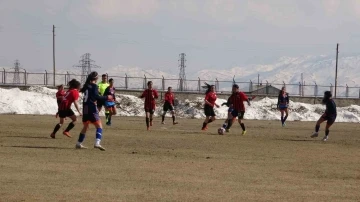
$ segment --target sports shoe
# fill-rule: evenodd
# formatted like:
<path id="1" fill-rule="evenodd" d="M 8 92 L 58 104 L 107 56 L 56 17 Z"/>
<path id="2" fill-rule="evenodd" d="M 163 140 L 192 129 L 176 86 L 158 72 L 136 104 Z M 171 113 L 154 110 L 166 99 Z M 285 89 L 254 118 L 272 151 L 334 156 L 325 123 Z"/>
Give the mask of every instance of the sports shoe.
<path id="1" fill-rule="evenodd" d="M 151 130 L 150 129 L 150 127 L 147 127 L 147 131 Z"/>
<path id="2" fill-rule="evenodd" d="M 242 135 L 245 135 L 246 134 L 246 130 L 244 131 L 242 131 Z"/>
<path id="3" fill-rule="evenodd" d="M 107 127 L 108 126 L 111 126 L 111 123 L 110 122 L 106 122 Z"/>
<path id="4" fill-rule="evenodd" d="M 81 144 L 76 144 L 75 148 L 78 149 L 87 149 L 87 147 L 86 147 Z"/>
<path id="5" fill-rule="evenodd" d="M 204 127 L 200 130 L 205 131 L 207 130 L 207 127 Z"/>
<path id="6" fill-rule="evenodd" d="M 105 147 L 104 149 L 99 143 L 98 145 L 94 145 L 94 148 L 100 149 L 101 151 L 105 151 Z"/>
<path id="7" fill-rule="evenodd" d="M 165 125 L 165 122 L 161 122 L 162 125 Z"/>
<path id="8" fill-rule="evenodd" d="M 55 139 L 55 134 L 53 133 L 51 133 L 50 137 L 54 139 Z"/>
<path id="9" fill-rule="evenodd" d="M 286 125 L 286 123 L 284 123 L 283 122 L 282 127 L 285 127 Z"/>
<path id="10" fill-rule="evenodd" d="M 72 137 L 69 132 L 65 131 L 64 130 L 63 135 L 64 135 L 70 138 Z"/>
<path id="11" fill-rule="evenodd" d="M 174 125 L 178 124 L 178 122 L 173 122 L 173 126 Z"/>
<path id="12" fill-rule="evenodd" d="M 325 135 L 323 139 L 321 140 L 326 141 L 328 140 L 328 136 Z"/>
<path id="13" fill-rule="evenodd" d="M 314 132 L 310 137 L 313 138 L 318 137 L 318 132 Z"/>

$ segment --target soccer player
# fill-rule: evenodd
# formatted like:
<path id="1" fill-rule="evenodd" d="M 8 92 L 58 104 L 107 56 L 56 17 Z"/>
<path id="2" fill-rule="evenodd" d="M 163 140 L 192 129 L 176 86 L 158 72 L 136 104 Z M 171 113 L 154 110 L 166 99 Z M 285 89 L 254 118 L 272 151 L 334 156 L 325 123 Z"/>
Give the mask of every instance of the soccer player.
<path id="1" fill-rule="evenodd" d="M 111 124 L 111 119 L 112 115 L 116 115 L 116 107 L 115 103 L 116 99 L 115 94 L 114 81 L 111 77 L 111 79 L 109 79 L 109 85 L 106 89 L 104 93 L 104 96 L 112 95 L 113 99 L 114 100 L 106 100 L 105 103 L 105 109 L 109 112 L 109 116 L 108 114 L 106 125 L 110 126 Z"/>
<path id="2" fill-rule="evenodd" d="M 175 97 L 173 92 L 172 91 L 172 87 L 168 87 L 168 90 L 165 94 L 165 100 L 163 108 L 162 123 L 163 124 L 164 124 L 165 116 L 169 109 L 172 115 L 173 125 L 178 124 L 179 123 L 175 122 L 175 116 L 174 105 L 174 101 Z"/>
<path id="3" fill-rule="evenodd" d="M 148 84 L 147 82 L 148 89 L 145 90 L 139 98 L 145 98 L 144 104 L 144 108 L 146 113 L 146 123 L 147 129 L 148 131 L 151 125 L 152 127 L 153 115 L 155 111 L 156 104 L 155 103 L 155 99 L 159 98 L 158 97 L 158 92 L 154 89 L 152 87 L 153 84 L 152 81 L 148 81 Z"/>
<path id="4" fill-rule="evenodd" d="M 89 124 L 92 123 L 96 128 L 96 138 L 95 142 L 94 147 L 103 151 L 106 149 L 100 145 L 102 137 L 102 125 L 101 120 L 99 116 L 99 111 L 98 111 L 96 102 L 101 101 L 110 100 L 114 98 L 110 95 L 106 96 L 100 96 L 98 91 L 98 87 L 96 83 L 98 79 L 98 72 L 91 72 L 88 76 L 86 81 L 84 85 L 80 91 L 84 94 L 83 101 L 83 115 L 82 119 L 83 123 L 83 127 L 79 135 L 78 142 L 76 145 L 76 149 L 85 149 L 86 147 L 82 145 L 83 140 L 84 141 Z"/>
<path id="5" fill-rule="evenodd" d="M 56 94 L 57 103 L 58 107 L 58 110 L 56 114 L 56 118 L 58 117 L 60 104 L 61 104 L 63 97 L 65 94 L 64 87 L 63 85 L 59 85 L 58 87 L 57 85 L 58 90 Z"/>
<path id="6" fill-rule="evenodd" d="M 55 136 L 56 132 L 60 129 L 63 124 L 66 117 L 70 117 L 72 121 L 73 122 L 70 122 L 67 128 L 63 131 L 63 135 L 68 136 L 66 137 L 71 137 L 71 136 L 69 132 L 75 125 L 76 120 L 77 122 L 77 118 L 71 108 L 73 102 L 76 109 L 80 115 L 81 117 L 81 111 L 80 113 L 78 102 L 77 103 L 79 96 L 80 82 L 75 79 L 73 79 L 67 84 L 69 85 L 69 89 L 63 97 L 59 107 L 59 113 L 60 121 L 55 127 L 53 131 L 50 136 L 51 138 L 55 138 Z"/>
<path id="7" fill-rule="evenodd" d="M 287 88 L 283 87 L 282 88 L 280 91 L 278 96 L 277 109 L 279 109 L 281 113 L 281 122 L 283 127 L 286 126 L 285 122 L 288 116 L 288 109 L 289 99 L 289 95 L 286 91 L 286 89 Z M 285 112 L 285 116 L 284 118 L 284 114 Z"/>
<path id="8" fill-rule="evenodd" d="M 206 129 L 207 131 L 207 125 L 212 122 L 215 121 L 215 116 L 214 107 L 215 105 L 218 109 L 220 106 L 215 103 L 217 96 L 215 91 L 215 87 L 214 85 L 210 85 L 206 83 L 205 82 L 207 90 L 204 101 L 205 101 L 204 110 L 204 111 L 206 118 L 204 122 L 201 130 L 205 131 Z"/>
<path id="9" fill-rule="evenodd" d="M 107 76 L 108 75 L 104 74 L 102 76 L 102 81 L 98 83 L 98 85 L 99 89 L 98 89 L 100 96 L 103 96 L 106 89 L 109 85 L 109 83 L 107 81 Z M 105 101 L 103 100 L 98 100 L 97 103 L 97 107 L 99 112 L 101 111 L 102 107 L 103 106 L 105 105 Z M 105 108 L 105 113 L 106 119 L 107 121 L 109 114 L 109 113 Z"/>
<path id="10" fill-rule="evenodd" d="M 311 135 L 311 139 L 312 138 L 318 137 L 318 133 L 320 126 L 321 123 L 325 121 L 327 121 L 326 127 L 325 130 L 325 135 L 323 139 L 323 141 L 327 141 L 328 139 L 329 132 L 329 128 L 332 126 L 336 119 L 337 115 L 336 105 L 333 99 L 332 98 L 332 94 L 330 91 L 326 91 L 324 92 L 324 96 L 322 102 L 322 103 L 326 105 L 326 109 L 324 114 L 320 117 L 316 124 L 315 128 L 315 132 Z"/>
<path id="11" fill-rule="evenodd" d="M 244 118 L 245 111 L 245 107 L 243 102 L 246 101 L 250 107 L 250 100 L 244 93 L 239 91 L 239 86 L 236 84 L 235 83 L 232 87 L 232 95 L 229 97 L 228 102 L 233 109 L 233 110 L 231 113 L 233 117 L 238 117 L 238 122 L 240 125 L 243 131 L 242 130 L 242 135 L 245 135 L 246 133 L 246 129 L 244 123 L 242 123 L 242 119 Z M 232 125 L 232 119 L 230 120 L 228 120 L 228 124 L 226 129 L 228 133 Z"/>

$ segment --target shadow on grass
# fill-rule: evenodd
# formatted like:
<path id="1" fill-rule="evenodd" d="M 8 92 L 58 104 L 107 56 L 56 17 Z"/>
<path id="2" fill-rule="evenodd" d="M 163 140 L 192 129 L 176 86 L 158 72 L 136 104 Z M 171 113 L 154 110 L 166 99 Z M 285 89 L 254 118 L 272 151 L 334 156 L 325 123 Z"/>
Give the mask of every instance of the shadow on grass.
<path id="1" fill-rule="evenodd" d="M 43 137 L 29 136 L 6 136 L 4 137 L 15 138 L 25 138 L 40 139 L 50 139 L 50 137 Z"/>
<path id="2" fill-rule="evenodd" d="M 8 147 L 19 148 L 23 148 L 38 149 L 72 149 L 72 150 L 75 148 L 69 148 L 59 147 L 43 146 L 2 146 L 4 147 Z"/>
<path id="3" fill-rule="evenodd" d="M 313 139 L 277 139 L 275 140 L 286 141 L 301 142 L 305 142 L 316 141 Z"/>

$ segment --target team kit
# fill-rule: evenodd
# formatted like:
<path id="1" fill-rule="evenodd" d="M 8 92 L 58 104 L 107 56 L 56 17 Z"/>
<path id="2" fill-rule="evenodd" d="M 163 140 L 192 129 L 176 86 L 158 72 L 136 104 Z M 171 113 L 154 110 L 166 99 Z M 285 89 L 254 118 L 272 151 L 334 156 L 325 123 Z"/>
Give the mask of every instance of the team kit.
<path id="1" fill-rule="evenodd" d="M 51 138 L 55 138 L 57 132 L 62 126 L 68 117 L 71 121 L 63 132 L 63 136 L 72 137 L 69 132 L 74 128 L 77 117 L 71 107 L 73 105 L 82 118 L 83 126 L 78 138 L 78 141 L 75 146 L 76 149 L 86 149 L 87 147 L 83 145 L 83 142 L 90 124 L 95 126 L 96 130 L 94 148 L 105 152 L 105 148 L 101 145 L 101 141 L 103 134 L 103 127 L 99 113 L 104 106 L 105 112 L 106 125 L 111 126 L 111 117 L 117 113 L 116 106 L 116 98 L 114 84 L 114 79 L 107 80 L 107 75 L 103 74 L 99 83 L 98 78 L 99 76 L 97 72 L 91 72 L 88 76 L 86 81 L 82 87 L 79 81 L 73 79 L 68 82 L 68 89 L 65 93 L 63 85 L 58 86 L 58 91 L 56 94 L 58 109 L 56 116 L 59 120 L 50 136 Z M 227 101 L 221 105 L 228 107 L 228 114 L 227 118 L 218 130 L 219 136 L 229 132 L 232 126 L 237 120 L 242 130 L 242 135 L 246 135 L 246 128 L 244 123 L 245 107 L 245 101 L 249 107 L 252 100 L 256 97 L 249 97 L 244 93 L 240 91 L 238 84 L 232 84 L 232 92 Z M 327 107 L 324 113 L 318 120 L 315 125 L 315 130 L 310 137 L 314 138 L 318 137 L 321 123 L 326 122 L 325 131 L 325 135 L 322 140 L 327 142 L 330 129 L 337 117 L 336 105 L 333 99 L 330 91 L 325 91 L 322 103 Z M 206 131 L 210 123 L 216 120 L 216 115 L 214 109 L 220 107 L 216 102 L 217 98 L 215 86 L 205 83 L 204 113 L 206 117 L 203 123 L 201 130 Z M 146 129 L 149 130 L 153 124 L 153 117 L 156 107 L 156 99 L 158 99 L 158 92 L 153 87 L 152 81 L 147 81 L 147 87 L 139 97 L 144 99 L 144 108 L 146 116 Z M 170 111 L 173 125 L 179 124 L 176 121 L 174 104 L 175 96 L 170 86 L 164 96 L 163 113 L 161 114 L 162 124 L 165 124 L 165 114 Z M 277 108 L 280 112 L 282 128 L 286 126 L 286 121 L 288 116 L 289 94 L 283 86 L 278 96 Z M 84 108 L 80 111 L 78 102 L 81 92 L 83 96 L 82 104 Z"/>

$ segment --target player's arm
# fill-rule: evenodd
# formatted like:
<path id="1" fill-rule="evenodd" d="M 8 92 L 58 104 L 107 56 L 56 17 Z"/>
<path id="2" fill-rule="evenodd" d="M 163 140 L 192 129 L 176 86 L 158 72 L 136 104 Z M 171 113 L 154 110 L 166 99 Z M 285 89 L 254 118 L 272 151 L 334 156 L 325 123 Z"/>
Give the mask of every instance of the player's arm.
<path id="1" fill-rule="evenodd" d="M 75 99 L 74 100 L 74 105 L 80 116 L 82 116 L 82 114 L 80 110 L 78 102 L 79 98 L 79 94 L 77 91 L 75 94 L 75 91 L 73 95 Z"/>
<path id="2" fill-rule="evenodd" d="M 249 106 L 251 106 L 250 100 L 246 95 L 245 93 L 241 92 L 240 91 L 240 95 L 241 99 L 246 101 Z"/>
<path id="3" fill-rule="evenodd" d="M 280 96 L 279 94 L 277 104 L 277 110 L 279 107 L 280 102 L 281 96 L 280 98 L 281 94 Z"/>
<path id="4" fill-rule="evenodd" d="M 99 100 L 104 101 L 110 99 L 112 99 L 112 96 L 111 95 L 105 96 L 100 96 L 98 89 L 99 88 L 92 88 L 94 89 L 94 93 L 93 91 L 96 100 Z"/>
<path id="5" fill-rule="evenodd" d="M 146 94 L 146 90 L 142 93 L 143 94 L 138 97 L 140 98 L 144 98 Z"/>
<path id="6" fill-rule="evenodd" d="M 155 89 L 154 92 L 154 99 L 158 99 L 158 93 Z"/>

